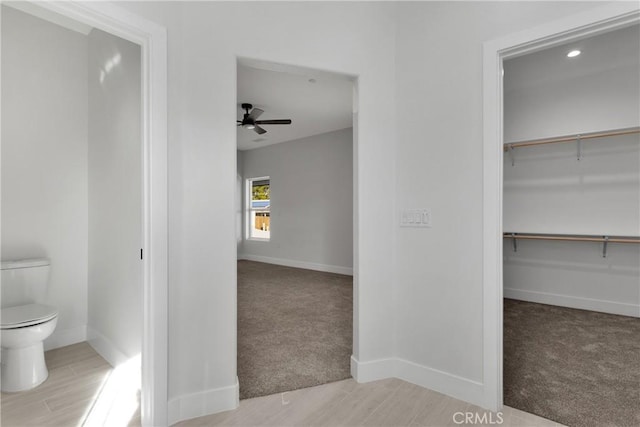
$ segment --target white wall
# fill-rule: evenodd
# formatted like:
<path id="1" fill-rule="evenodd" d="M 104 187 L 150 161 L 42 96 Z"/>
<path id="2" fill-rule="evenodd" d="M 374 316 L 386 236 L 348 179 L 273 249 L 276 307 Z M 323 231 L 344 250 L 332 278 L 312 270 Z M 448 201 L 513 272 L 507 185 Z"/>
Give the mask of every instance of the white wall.
<path id="1" fill-rule="evenodd" d="M 170 335 L 169 374 L 170 416 L 172 420 L 228 408 L 235 401 L 222 398 L 237 391 L 236 366 L 236 243 L 235 211 L 236 159 L 236 62 L 238 56 L 331 71 L 358 76 L 359 100 L 359 165 L 357 169 L 358 204 L 360 212 L 370 212 L 360 220 L 355 264 L 360 269 L 355 278 L 355 298 L 360 308 L 354 312 L 356 332 L 354 354 L 358 360 L 367 361 L 390 357 L 393 353 L 391 306 L 393 286 L 393 200 L 380 204 L 379 194 L 392 194 L 394 187 L 394 153 L 393 146 L 395 122 L 394 79 L 394 37 L 395 25 L 393 5 L 381 3 L 287 3 L 233 2 L 147 3 L 141 2 L 122 5 L 169 28 L 169 269 Z M 202 340 L 202 331 L 207 331 L 207 340 Z"/>
<path id="2" fill-rule="evenodd" d="M 337 3 L 307 3 L 230 2 L 170 4 L 127 3 L 122 6 L 169 27 L 169 44 L 170 296 L 170 416 L 172 420 L 231 408 L 235 403 L 227 396 L 236 391 L 235 184 L 236 56 L 242 56 L 358 75 L 358 112 L 355 116 L 356 150 L 356 213 L 375 212 L 372 216 L 362 214 L 356 230 L 354 353 L 359 377 L 402 375 L 415 382 L 477 402 L 482 391 L 482 42 L 600 5 L 595 2 L 511 2 Z M 431 207 L 433 229 L 398 229 L 395 216 L 396 207 Z M 380 205 L 379 193 L 396 195 Z M 207 330 L 209 340 L 201 340 L 200 330 Z"/>
<path id="3" fill-rule="evenodd" d="M 582 160 L 577 160 L 575 143 L 516 149 L 514 167 L 506 156 L 504 165 L 504 231 L 571 234 L 640 236 L 640 135 L 635 135 L 583 141 Z M 640 37 L 637 26 L 598 37 L 591 50 L 585 49 L 581 62 L 558 56 L 558 48 L 509 61 L 505 65 L 505 138 L 509 141 L 640 126 Z M 511 240 L 505 240 L 504 284 L 506 297 L 620 314 L 640 316 L 640 249 L 638 245 L 609 244 L 607 258 L 602 258 L 602 243 L 563 243 L 519 241 L 518 252 L 513 252 Z M 551 58 L 560 58 L 564 69 L 554 73 L 544 73 L 544 79 L 532 73 L 532 69 L 543 72 L 531 62 L 544 63 Z"/>
<path id="4" fill-rule="evenodd" d="M 504 65 L 504 140 L 508 142 L 638 126 L 640 119 L 640 106 L 638 100 L 640 96 L 640 25 L 633 26 L 507 60 Z M 574 58 L 567 58 L 566 53 L 572 49 L 581 49 L 584 53 Z"/>
<path id="5" fill-rule="evenodd" d="M 88 274 L 89 338 L 91 344 L 109 361 L 116 364 L 126 357 L 132 357 L 140 353 L 142 325 L 142 264 L 139 251 L 142 246 L 141 103 L 141 51 L 139 46 L 96 29 L 89 34 L 89 64 L 88 68 L 89 108 L 88 188 L 89 192 Z"/>
<path id="6" fill-rule="evenodd" d="M 57 331 L 44 343 L 47 349 L 85 340 L 86 333 L 87 311 L 87 37 L 8 7 L 2 6 L 2 15 L 2 260 L 48 256 L 51 260 L 50 286 L 47 302 L 59 309 Z"/>
<path id="7" fill-rule="evenodd" d="M 271 185 L 271 217 L 270 221 L 271 235 L 269 241 L 244 240 L 242 257 L 258 261 L 275 263 L 351 275 L 353 259 L 353 129 L 349 128 L 242 152 L 244 179 L 269 176 Z"/>
<path id="8" fill-rule="evenodd" d="M 410 363 L 400 363 L 397 372 L 415 382 L 476 402 L 483 402 L 483 352 L 482 263 L 483 259 L 482 220 L 483 201 L 482 47 L 483 42 L 561 18 L 588 8 L 598 7 L 599 3 L 557 2 L 427 2 L 398 4 L 396 56 L 396 101 L 398 121 L 396 147 L 397 172 L 396 203 L 398 207 L 432 208 L 432 229 L 396 228 L 396 354 Z"/>

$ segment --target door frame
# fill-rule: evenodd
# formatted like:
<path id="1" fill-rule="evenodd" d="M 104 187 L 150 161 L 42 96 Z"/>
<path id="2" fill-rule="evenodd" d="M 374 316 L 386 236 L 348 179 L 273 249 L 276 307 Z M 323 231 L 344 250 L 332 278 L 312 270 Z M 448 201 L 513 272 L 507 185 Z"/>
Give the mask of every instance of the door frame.
<path id="1" fill-rule="evenodd" d="M 104 2 L 33 2 L 34 6 L 45 9 L 135 43 L 141 47 L 142 126 L 143 226 L 143 319 L 141 365 L 142 370 L 141 387 L 141 418 L 143 426 L 167 426 L 168 387 L 168 289 L 167 142 L 167 35 L 166 28 L 136 15 L 112 3 Z"/>
<path id="2" fill-rule="evenodd" d="M 505 59 L 513 58 L 575 40 L 622 28 L 640 22 L 640 8 L 636 2 L 619 2 L 598 7 L 540 26 L 483 43 L 483 268 L 483 321 L 484 325 L 483 352 L 484 406 L 495 411 L 501 410 L 503 405 L 503 230 L 502 224 L 503 202 L 503 109 L 502 64 Z"/>

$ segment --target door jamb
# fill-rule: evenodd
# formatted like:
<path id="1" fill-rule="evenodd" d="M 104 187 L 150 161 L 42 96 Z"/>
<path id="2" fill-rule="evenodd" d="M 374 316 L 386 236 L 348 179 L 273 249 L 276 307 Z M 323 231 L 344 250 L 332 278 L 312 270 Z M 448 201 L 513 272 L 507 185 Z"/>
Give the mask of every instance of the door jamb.
<path id="1" fill-rule="evenodd" d="M 502 67 L 503 60 L 523 55 L 575 40 L 625 27 L 640 22 L 640 9 L 636 2 L 618 2 L 601 7 L 594 8 L 578 14 L 540 26 L 483 43 L 483 267 L 483 321 L 484 325 L 483 352 L 484 406 L 494 411 L 501 410 L 503 405 L 503 270 L 502 238 L 503 180 L 503 106 Z"/>

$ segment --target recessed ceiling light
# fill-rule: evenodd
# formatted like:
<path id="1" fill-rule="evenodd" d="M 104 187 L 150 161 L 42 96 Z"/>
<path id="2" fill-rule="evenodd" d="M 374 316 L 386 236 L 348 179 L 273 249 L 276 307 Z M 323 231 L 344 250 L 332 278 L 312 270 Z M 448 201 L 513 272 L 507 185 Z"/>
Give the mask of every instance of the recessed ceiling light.
<path id="1" fill-rule="evenodd" d="M 567 57 L 572 58 L 577 56 L 581 54 L 581 51 L 579 50 L 571 50 L 567 55 Z"/>

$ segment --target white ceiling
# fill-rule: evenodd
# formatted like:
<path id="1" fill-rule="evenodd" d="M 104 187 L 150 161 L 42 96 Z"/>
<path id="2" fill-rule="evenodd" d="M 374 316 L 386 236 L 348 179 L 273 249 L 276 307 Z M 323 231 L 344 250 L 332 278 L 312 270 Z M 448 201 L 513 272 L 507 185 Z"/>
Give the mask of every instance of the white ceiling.
<path id="1" fill-rule="evenodd" d="M 292 119 L 292 125 L 267 125 L 261 126 L 268 132 L 260 135 L 251 130 L 237 128 L 238 150 L 247 150 L 351 127 L 352 117 L 353 81 L 349 77 L 329 73 L 275 66 L 265 66 L 240 62 L 238 66 L 237 95 L 237 118 L 241 120 L 244 112 L 239 105 L 246 102 L 265 111 L 257 120 L 280 119 Z M 309 82 L 314 79 L 315 83 Z"/>
<path id="2" fill-rule="evenodd" d="M 519 88 L 538 85 L 548 81 L 561 81 L 567 79 L 574 79 L 578 76 L 599 73 L 605 70 L 627 67 L 638 67 L 640 60 L 640 25 L 634 25 L 629 27 L 543 50 L 508 60 L 504 64 L 504 92 Z M 568 58 L 567 53 L 573 50 L 580 50 L 582 54 L 573 58 Z"/>

